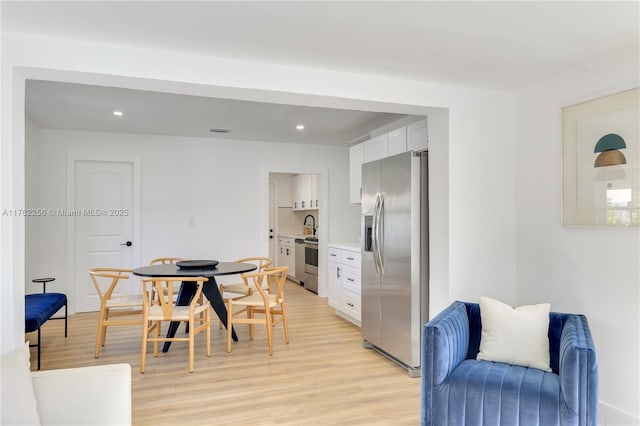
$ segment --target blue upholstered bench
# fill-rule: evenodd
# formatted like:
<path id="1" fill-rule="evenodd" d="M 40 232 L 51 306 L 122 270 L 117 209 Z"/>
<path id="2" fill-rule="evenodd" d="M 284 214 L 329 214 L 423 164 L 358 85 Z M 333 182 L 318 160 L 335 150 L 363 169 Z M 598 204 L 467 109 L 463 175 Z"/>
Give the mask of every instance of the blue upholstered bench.
<path id="1" fill-rule="evenodd" d="M 64 319 L 65 323 L 65 337 L 67 337 L 67 298 L 65 294 L 59 293 L 46 293 L 25 295 L 25 333 L 37 331 L 37 344 L 30 344 L 30 347 L 37 347 L 37 369 L 40 370 L 41 326 L 50 319 Z M 65 308 L 65 313 L 64 317 L 56 318 L 51 317 L 63 307 Z M 46 283 L 55 279 L 38 279 L 32 281 L 42 283 L 46 285 Z"/>

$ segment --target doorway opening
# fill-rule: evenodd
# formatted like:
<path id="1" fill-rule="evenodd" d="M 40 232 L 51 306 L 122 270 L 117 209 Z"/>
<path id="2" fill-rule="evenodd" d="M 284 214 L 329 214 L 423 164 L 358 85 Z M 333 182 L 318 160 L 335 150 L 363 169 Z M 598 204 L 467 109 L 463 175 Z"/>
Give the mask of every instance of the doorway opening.
<path id="1" fill-rule="evenodd" d="M 276 264 L 289 267 L 289 278 L 315 293 L 319 293 L 318 277 L 319 263 L 322 257 L 318 248 L 319 238 L 322 221 L 322 215 L 321 208 L 324 202 L 321 195 L 321 173 L 310 173 L 275 172 L 271 171 L 269 175 L 269 254 Z M 315 244 L 315 256 L 304 256 L 309 252 L 308 248 Z M 307 263 L 307 258 L 315 260 Z"/>

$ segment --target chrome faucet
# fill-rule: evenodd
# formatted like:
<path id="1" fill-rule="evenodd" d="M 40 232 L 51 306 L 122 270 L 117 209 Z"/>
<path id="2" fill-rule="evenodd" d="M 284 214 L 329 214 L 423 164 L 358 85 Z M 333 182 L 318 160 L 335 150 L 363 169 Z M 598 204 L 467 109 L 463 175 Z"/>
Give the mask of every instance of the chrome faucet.
<path id="1" fill-rule="evenodd" d="M 313 215 L 309 214 L 305 216 L 304 220 L 303 225 L 307 225 L 307 219 L 310 217 L 312 220 L 312 227 L 313 235 L 315 235 L 316 231 L 315 217 Z"/>

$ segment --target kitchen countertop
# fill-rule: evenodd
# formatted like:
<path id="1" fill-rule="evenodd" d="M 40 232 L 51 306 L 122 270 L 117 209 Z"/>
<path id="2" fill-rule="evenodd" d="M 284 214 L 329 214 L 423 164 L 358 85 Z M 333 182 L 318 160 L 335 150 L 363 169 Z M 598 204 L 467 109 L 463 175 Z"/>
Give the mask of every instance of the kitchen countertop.
<path id="1" fill-rule="evenodd" d="M 307 236 L 300 234 L 282 233 L 278 234 L 279 237 L 291 238 L 298 239 L 303 239 Z"/>
<path id="2" fill-rule="evenodd" d="M 329 243 L 328 246 L 333 248 L 342 249 L 353 251 L 360 252 L 361 247 L 360 243 L 356 242 L 344 242 L 340 243 Z"/>

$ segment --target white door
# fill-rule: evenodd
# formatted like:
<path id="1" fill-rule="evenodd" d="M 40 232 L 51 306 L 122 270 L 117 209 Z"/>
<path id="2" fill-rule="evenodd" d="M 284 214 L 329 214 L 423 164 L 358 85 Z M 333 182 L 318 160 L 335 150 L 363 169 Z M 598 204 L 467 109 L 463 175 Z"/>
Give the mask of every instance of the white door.
<path id="1" fill-rule="evenodd" d="M 75 160 L 74 200 L 75 205 L 70 207 L 79 214 L 73 219 L 75 250 L 74 274 L 76 309 L 79 312 L 99 310 L 99 299 L 87 272 L 93 267 L 110 267 L 133 268 L 133 245 L 138 242 L 133 240 L 134 231 L 133 226 L 133 162 Z M 121 293 L 134 293 L 140 291 L 138 279 L 133 278 L 119 287 Z"/>

